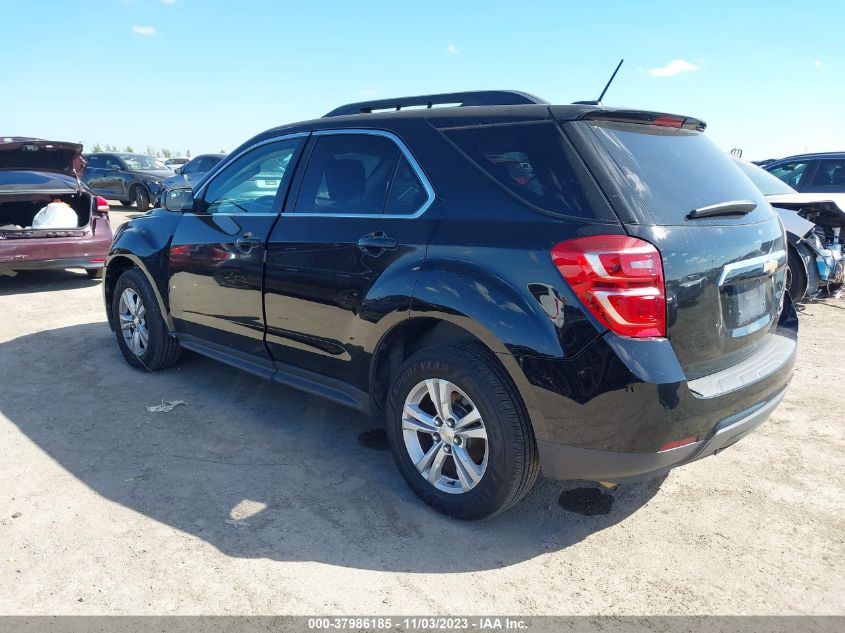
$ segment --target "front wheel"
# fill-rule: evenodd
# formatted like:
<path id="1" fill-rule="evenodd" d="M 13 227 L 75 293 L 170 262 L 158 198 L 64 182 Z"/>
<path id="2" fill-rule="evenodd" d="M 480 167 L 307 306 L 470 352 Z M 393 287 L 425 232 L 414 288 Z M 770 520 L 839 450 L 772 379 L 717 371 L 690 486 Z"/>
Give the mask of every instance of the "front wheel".
<path id="1" fill-rule="evenodd" d="M 124 357 L 131 366 L 155 371 L 168 368 L 177 362 L 180 352 L 179 340 L 170 335 L 149 282 L 141 270 L 134 268 L 123 273 L 116 283 L 112 298 L 112 312 L 117 342 Z"/>
<path id="2" fill-rule="evenodd" d="M 143 213 L 149 210 L 150 206 L 150 198 L 149 194 L 144 187 L 140 185 L 136 185 L 134 188 L 134 201 L 137 207 L 138 211 Z"/>
<path id="3" fill-rule="evenodd" d="M 788 252 L 788 261 L 786 283 L 786 289 L 789 293 L 794 303 L 802 301 L 806 295 L 808 282 L 806 271 L 800 256 L 790 248 Z"/>
<path id="4" fill-rule="evenodd" d="M 489 518 L 518 503 L 530 490 L 539 475 L 539 463 L 533 431 L 518 392 L 504 369 L 488 351 L 479 345 L 462 343 L 435 347 L 418 352 L 404 363 L 392 384 L 385 412 L 388 437 L 393 455 L 402 476 L 420 498 L 439 511 L 456 518 L 469 520 Z"/>

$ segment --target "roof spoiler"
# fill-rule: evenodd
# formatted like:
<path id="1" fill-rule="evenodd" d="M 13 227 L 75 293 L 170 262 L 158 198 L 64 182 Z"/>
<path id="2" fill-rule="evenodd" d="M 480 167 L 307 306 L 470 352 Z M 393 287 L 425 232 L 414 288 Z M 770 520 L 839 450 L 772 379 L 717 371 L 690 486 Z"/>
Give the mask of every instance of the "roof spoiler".
<path id="1" fill-rule="evenodd" d="M 346 104 L 335 109 L 323 116 L 330 117 L 357 114 L 368 114 L 377 111 L 400 111 L 405 108 L 412 107 L 422 107 L 430 109 L 436 105 L 441 106 L 449 105 L 459 107 L 472 106 L 517 105 L 535 104 L 548 105 L 547 102 L 533 95 L 519 91 L 500 90 L 476 91 L 413 96 L 408 97 L 384 99 Z"/>
<path id="2" fill-rule="evenodd" d="M 704 131 L 707 123 L 696 118 L 679 115 L 636 110 L 598 109 L 587 111 L 578 116 L 577 120 L 598 120 L 625 123 L 633 123 L 680 129 Z"/>

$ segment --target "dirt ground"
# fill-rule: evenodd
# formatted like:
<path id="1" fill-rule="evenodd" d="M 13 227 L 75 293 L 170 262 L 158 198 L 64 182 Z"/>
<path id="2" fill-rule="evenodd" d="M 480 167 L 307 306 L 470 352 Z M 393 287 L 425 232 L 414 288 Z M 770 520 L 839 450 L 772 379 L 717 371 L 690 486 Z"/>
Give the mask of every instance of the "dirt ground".
<path id="1" fill-rule="evenodd" d="M 802 311 L 800 356 L 792 388 L 774 416 L 751 436 L 717 456 L 674 471 L 661 481 L 624 486 L 608 494 L 587 483 L 543 481 L 518 509 L 486 523 L 461 523 L 442 517 L 421 504 L 402 481 L 370 420 L 340 407 L 187 353 L 178 367 L 156 375 L 134 370 L 125 363 L 104 320 L 100 283 L 78 272 L 27 272 L 0 281 L 0 614 L 491 614 L 845 614 L 845 437 L 840 394 L 845 356 L 845 300 L 830 299 L 807 306 Z M 148 412 L 147 407 L 169 399 L 187 402 L 166 413 Z"/>

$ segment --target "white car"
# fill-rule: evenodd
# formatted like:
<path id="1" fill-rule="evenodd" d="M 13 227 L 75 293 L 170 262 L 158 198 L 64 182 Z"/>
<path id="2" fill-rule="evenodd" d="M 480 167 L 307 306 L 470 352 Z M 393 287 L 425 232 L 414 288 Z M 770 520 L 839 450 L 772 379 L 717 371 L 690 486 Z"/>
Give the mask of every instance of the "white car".
<path id="1" fill-rule="evenodd" d="M 164 161 L 164 164 L 174 171 L 178 168 L 188 163 L 190 160 L 189 158 L 181 157 L 177 157 L 173 158 L 169 158 Z"/>
<path id="2" fill-rule="evenodd" d="M 845 193 L 800 193 L 762 168 L 735 157 L 734 161 L 761 191 L 769 202 L 779 213 L 787 233 L 789 248 L 787 287 L 794 301 L 814 297 L 822 287 L 832 291 L 845 283 L 845 263 L 842 258 L 845 247 Z"/>

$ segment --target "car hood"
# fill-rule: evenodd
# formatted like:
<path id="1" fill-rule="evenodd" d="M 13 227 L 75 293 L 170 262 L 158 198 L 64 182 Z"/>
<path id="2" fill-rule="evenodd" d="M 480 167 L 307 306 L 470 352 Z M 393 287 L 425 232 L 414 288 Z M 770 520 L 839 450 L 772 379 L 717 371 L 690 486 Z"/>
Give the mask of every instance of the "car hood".
<path id="1" fill-rule="evenodd" d="M 132 172 L 137 174 L 151 178 L 157 179 L 161 179 L 168 178 L 173 176 L 173 172 L 168 169 L 164 170 L 139 170 Z"/>
<path id="2" fill-rule="evenodd" d="M 11 169 L 68 172 L 72 171 L 74 158 L 82 153 L 82 144 L 21 137 L 0 137 L 0 169 Z"/>
<path id="3" fill-rule="evenodd" d="M 773 207 L 780 209 L 789 209 L 795 211 L 801 217 L 823 226 L 845 228 L 845 194 L 829 193 L 792 193 L 766 196 L 767 200 Z"/>
<path id="4" fill-rule="evenodd" d="M 163 180 L 162 183 L 165 187 L 170 188 L 176 188 L 181 187 L 190 186 L 190 183 L 186 176 L 182 174 L 175 174 Z"/>
<path id="5" fill-rule="evenodd" d="M 773 205 L 784 203 L 793 206 L 810 203 L 829 203 L 828 206 L 836 207 L 839 210 L 845 212 L 845 193 L 799 193 L 770 195 L 766 196 L 768 201 Z"/>

